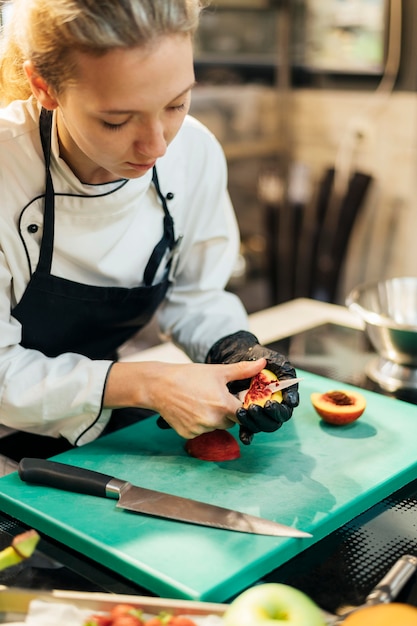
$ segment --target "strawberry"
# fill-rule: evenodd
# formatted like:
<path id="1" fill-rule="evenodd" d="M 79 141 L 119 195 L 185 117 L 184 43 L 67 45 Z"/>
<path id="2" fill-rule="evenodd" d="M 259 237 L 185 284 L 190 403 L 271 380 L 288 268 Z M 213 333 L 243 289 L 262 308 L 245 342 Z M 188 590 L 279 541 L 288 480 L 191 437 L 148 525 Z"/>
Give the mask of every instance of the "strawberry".
<path id="1" fill-rule="evenodd" d="M 219 462 L 237 459 L 240 457 L 240 450 L 239 445 L 235 438 L 226 430 L 216 430 L 202 434 L 192 439 L 186 440 L 185 449 L 189 455 L 205 461 L 214 461 Z"/>
<path id="2" fill-rule="evenodd" d="M 126 615 L 133 615 L 139 617 L 142 615 L 143 611 L 134 607 L 133 605 L 120 603 L 113 607 L 110 612 L 110 617 L 113 619 Z"/>
<path id="3" fill-rule="evenodd" d="M 185 616 L 177 615 L 179 616 L 174 616 L 167 613 L 161 613 L 159 616 L 151 618 L 150 620 L 146 621 L 144 626 L 196 626 L 196 623 L 191 619 Z"/>
<path id="4" fill-rule="evenodd" d="M 117 604 L 110 612 L 110 616 L 112 620 L 111 626 L 143 626 L 144 622 L 142 618 L 143 611 L 131 605 L 127 604 Z"/>
<path id="5" fill-rule="evenodd" d="M 144 621 L 138 617 L 132 614 L 124 614 L 126 615 L 121 615 L 113 619 L 111 626 L 144 626 Z"/>
<path id="6" fill-rule="evenodd" d="M 108 615 L 106 615 L 92 614 L 84 624 L 84 626 L 112 626 L 112 618 Z"/>

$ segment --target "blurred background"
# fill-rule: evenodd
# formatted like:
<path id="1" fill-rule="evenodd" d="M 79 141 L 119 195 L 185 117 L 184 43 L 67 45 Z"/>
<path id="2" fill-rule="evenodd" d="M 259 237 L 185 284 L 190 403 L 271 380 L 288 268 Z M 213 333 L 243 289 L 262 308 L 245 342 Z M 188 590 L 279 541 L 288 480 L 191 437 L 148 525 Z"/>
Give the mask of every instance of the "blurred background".
<path id="1" fill-rule="evenodd" d="M 350 289 L 360 283 L 397 276 L 417 275 L 414 247 L 417 228 L 416 184 L 417 120 L 417 2 L 413 0 L 212 0 L 204 10 L 195 44 L 195 65 L 197 85 L 193 93 L 191 113 L 209 127 L 223 145 L 229 165 L 229 187 L 241 230 L 241 254 L 228 288 L 240 295 L 250 313 L 300 296 L 328 302 L 343 303 Z M 7 21 L 7 4 L 0 1 L 0 18 Z"/>
<path id="2" fill-rule="evenodd" d="M 241 229 L 241 256 L 229 288 L 239 293 L 250 313 L 297 297 L 309 297 L 327 302 L 343 303 L 349 290 L 361 282 L 417 273 L 414 249 L 417 226 L 416 186 L 417 110 L 417 2 L 408 0 L 213 0 L 203 13 L 196 44 L 196 72 L 198 84 L 193 94 L 192 113 L 212 130 L 225 148 L 229 166 L 229 188 Z"/>

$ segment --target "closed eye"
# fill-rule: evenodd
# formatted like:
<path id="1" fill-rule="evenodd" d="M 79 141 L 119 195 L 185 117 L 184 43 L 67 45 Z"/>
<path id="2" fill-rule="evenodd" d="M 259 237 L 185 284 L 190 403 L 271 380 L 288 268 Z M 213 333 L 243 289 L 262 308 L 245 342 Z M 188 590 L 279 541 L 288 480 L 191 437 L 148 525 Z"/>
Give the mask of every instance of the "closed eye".
<path id="1" fill-rule="evenodd" d="M 183 104 L 172 106 L 169 108 L 172 110 L 182 112 L 186 107 L 185 103 L 181 103 Z"/>
<path id="2" fill-rule="evenodd" d="M 110 130 L 115 131 L 119 130 L 124 126 L 128 123 L 127 122 L 123 122 L 119 124 L 115 124 L 104 121 L 102 121 L 103 126 L 107 129 Z"/>

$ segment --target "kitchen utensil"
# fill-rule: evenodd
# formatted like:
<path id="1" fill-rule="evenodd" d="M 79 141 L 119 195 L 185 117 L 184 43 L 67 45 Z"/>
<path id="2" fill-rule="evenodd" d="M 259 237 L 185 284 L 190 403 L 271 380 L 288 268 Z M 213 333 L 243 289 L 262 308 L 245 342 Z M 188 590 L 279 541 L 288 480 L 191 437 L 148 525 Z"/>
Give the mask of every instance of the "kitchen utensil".
<path id="1" fill-rule="evenodd" d="M 288 379 L 280 381 L 272 382 L 266 386 L 266 388 L 274 392 L 279 391 L 281 391 L 292 386 L 293 385 L 297 384 L 302 380 L 304 379 L 300 378 L 291 378 L 293 379 Z"/>
<path id="2" fill-rule="evenodd" d="M 313 273 L 310 297 L 327 302 L 336 302 L 339 279 L 345 258 L 349 242 L 357 217 L 364 208 L 366 198 L 372 183 L 372 176 L 359 172 L 354 172 L 350 175 L 337 167 L 328 173 L 332 185 L 327 188 L 328 182 L 324 183 L 328 194 L 325 202 L 323 218 L 318 221 L 319 229 L 317 240 L 316 256 L 311 261 Z"/>
<path id="3" fill-rule="evenodd" d="M 118 499 L 117 507 L 140 513 L 195 524 L 248 533 L 265 535 L 303 538 L 313 536 L 303 531 L 268 520 L 221 507 L 133 485 L 130 483 L 99 472 L 52 461 L 33 458 L 25 458 L 20 461 L 18 472 L 23 481 L 90 495 Z"/>
<path id="4" fill-rule="evenodd" d="M 359 316 L 365 324 L 365 331 L 379 356 L 367 365 L 367 375 L 383 388 L 391 392 L 406 388 L 417 389 L 417 277 L 399 277 L 372 283 L 365 283 L 353 289 L 346 299 L 346 304 L 350 310 Z"/>
<path id="5" fill-rule="evenodd" d="M 355 607 L 345 607 L 340 610 L 338 615 L 333 615 L 329 613 L 325 612 L 326 623 L 330 626 L 337 626 L 343 623 L 346 617 L 352 613 L 364 607 L 393 601 L 417 570 L 417 557 L 412 555 L 402 555 L 394 564 L 387 573 L 368 595 L 362 605 Z"/>
<path id="6" fill-rule="evenodd" d="M 280 381 L 273 381 L 264 387 L 272 392 L 280 391 L 290 387 L 300 382 L 303 378 L 290 378 L 292 379 L 287 379 Z M 241 391 L 236 394 L 239 399 L 240 399 L 243 403 L 249 390 L 250 389 L 246 389 Z"/>

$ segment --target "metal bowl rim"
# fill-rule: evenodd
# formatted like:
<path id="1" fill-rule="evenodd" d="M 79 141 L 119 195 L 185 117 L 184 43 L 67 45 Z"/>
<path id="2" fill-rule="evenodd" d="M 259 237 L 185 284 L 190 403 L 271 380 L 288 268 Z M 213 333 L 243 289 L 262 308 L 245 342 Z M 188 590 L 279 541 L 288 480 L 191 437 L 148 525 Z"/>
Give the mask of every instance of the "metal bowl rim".
<path id="1" fill-rule="evenodd" d="M 357 303 L 357 294 L 366 290 L 374 289 L 381 286 L 398 281 L 402 282 L 411 280 L 417 282 L 417 277 L 409 276 L 397 277 L 380 281 L 364 283 L 360 284 L 351 290 L 346 299 L 345 302 L 350 311 L 354 312 L 359 315 L 364 322 L 372 326 L 388 328 L 401 331 L 412 331 L 417 332 L 417 325 L 407 324 L 401 324 L 386 315 L 370 311 Z"/>

